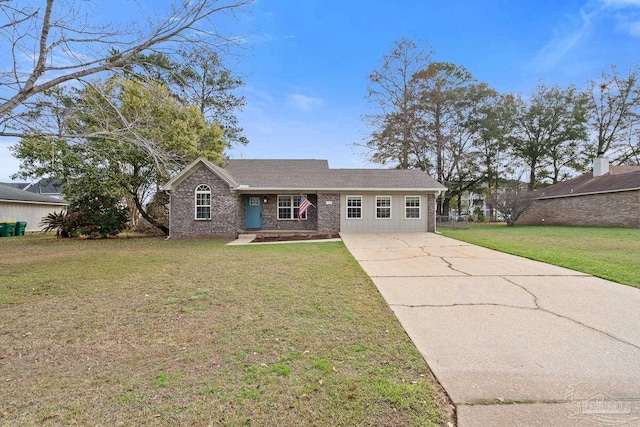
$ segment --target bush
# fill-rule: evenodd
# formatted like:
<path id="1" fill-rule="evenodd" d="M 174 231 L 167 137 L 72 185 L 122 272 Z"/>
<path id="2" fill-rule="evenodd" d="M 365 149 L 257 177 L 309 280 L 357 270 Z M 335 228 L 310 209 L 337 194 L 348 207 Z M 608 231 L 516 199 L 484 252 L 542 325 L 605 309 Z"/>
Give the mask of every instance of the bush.
<path id="1" fill-rule="evenodd" d="M 63 210 L 64 211 L 50 213 L 45 217 L 41 220 L 40 226 L 43 227 L 43 232 L 46 233 L 50 232 L 55 231 L 58 238 L 68 238 L 73 236 L 73 224 L 69 220 L 67 213 Z"/>
<path id="2" fill-rule="evenodd" d="M 69 222 L 73 225 L 73 230 L 79 234 L 84 235 L 90 238 L 102 238 L 116 235 L 126 228 L 128 220 L 128 208 L 122 205 L 120 201 L 111 196 L 95 194 L 87 194 L 78 198 L 71 203 L 68 209 Z"/>
<path id="3" fill-rule="evenodd" d="M 497 212 L 500 213 L 505 220 L 508 226 L 513 226 L 517 222 L 518 218 L 526 212 L 532 204 L 533 202 L 532 196 L 530 192 L 529 192 L 516 187 L 504 190 L 498 193 L 495 199 L 495 204 Z"/>
<path id="4" fill-rule="evenodd" d="M 44 232 L 56 231 L 56 235 L 61 238 L 74 237 L 82 235 L 92 238 L 103 238 L 116 235 L 126 228 L 128 217 L 128 209 L 113 197 L 93 194 L 86 194 L 73 201 L 65 211 L 51 213 L 42 219 L 41 225 L 45 227 Z"/>

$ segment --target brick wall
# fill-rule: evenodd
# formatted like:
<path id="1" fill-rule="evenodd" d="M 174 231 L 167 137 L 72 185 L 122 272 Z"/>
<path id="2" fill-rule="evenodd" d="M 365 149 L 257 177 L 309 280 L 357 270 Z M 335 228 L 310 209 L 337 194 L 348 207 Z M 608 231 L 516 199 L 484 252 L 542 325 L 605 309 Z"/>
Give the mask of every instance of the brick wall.
<path id="1" fill-rule="evenodd" d="M 600 226 L 610 226 L 640 228 L 640 191 L 626 191 L 620 192 L 537 200 L 523 216 L 518 220 L 516 224 L 529 225 L 577 225 Z"/>
<path id="2" fill-rule="evenodd" d="M 232 193 L 227 183 L 203 166 L 200 166 L 171 192 L 170 207 L 170 238 L 219 237 L 236 238 L 238 233 L 240 197 Z M 195 220 L 195 188 L 201 184 L 210 185 L 212 194 L 211 220 Z"/>
<path id="3" fill-rule="evenodd" d="M 427 197 L 427 205 L 426 209 L 427 221 L 427 232 L 436 232 L 436 211 L 437 207 L 435 194 L 429 194 L 425 197 Z"/>
<path id="4" fill-rule="evenodd" d="M 340 194 L 336 193 L 318 193 L 316 206 L 318 211 L 317 230 L 321 232 L 340 232 Z M 327 202 L 331 202 L 328 205 Z"/>
<path id="5" fill-rule="evenodd" d="M 278 220 L 277 215 L 278 203 L 276 194 L 271 194 L 267 195 L 268 203 L 263 205 L 262 218 L 262 230 L 302 231 L 317 230 L 317 210 L 311 206 L 307 211 L 307 219 L 299 222 L 298 223 L 297 218 L 290 220 Z M 308 198 L 310 202 L 317 206 L 317 196 L 309 193 Z"/>

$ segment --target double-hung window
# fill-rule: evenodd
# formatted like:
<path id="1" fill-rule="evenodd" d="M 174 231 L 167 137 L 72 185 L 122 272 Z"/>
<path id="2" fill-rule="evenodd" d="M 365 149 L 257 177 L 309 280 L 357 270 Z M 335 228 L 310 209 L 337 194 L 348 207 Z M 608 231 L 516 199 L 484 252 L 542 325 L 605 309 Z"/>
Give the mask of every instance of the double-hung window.
<path id="1" fill-rule="evenodd" d="M 346 209 L 347 209 L 346 213 L 348 219 L 362 219 L 362 196 L 346 196 Z"/>
<path id="2" fill-rule="evenodd" d="M 200 220 L 207 220 L 211 219 L 211 190 L 209 186 L 204 184 L 200 184 L 202 185 L 197 186 L 195 192 L 195 219 Z"/>
<path id="3" fill-rule="evenodd" d="M 419 196 L 405 196 L 405 219 L 420 219 L 421 217 L 420 209 L 421 197 Z"/>
<path id="4" fill-rule="evenodd" d="M 375 201 L 376 199 L 376 219 L 391 219 L 391 196 L 376 196 Z"/>
<path id="5" fill-rule="evenodd" d="M 278 195 L 277 198 L 278 209 L 277 218 L 279 220 L 297 220 L 298 218 L 299 208 L 301 197 L 300 195 Z M 302 216 L 303 221 L 307 219 L 307 212 L 305 211 Z"/>

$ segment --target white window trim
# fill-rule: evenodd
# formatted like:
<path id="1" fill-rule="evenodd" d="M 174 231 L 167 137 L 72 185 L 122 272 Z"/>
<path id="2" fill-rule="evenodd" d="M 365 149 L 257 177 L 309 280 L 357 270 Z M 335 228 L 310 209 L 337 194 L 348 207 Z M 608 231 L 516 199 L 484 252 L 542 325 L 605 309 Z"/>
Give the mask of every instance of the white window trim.
<path id="1" fill-rule="evenodd" d="M 422 219 L 422 197 L 418 195 L 406 195 L 404 198 L 404 216 L 406 220 L 418 220 Z M 415 206 L 407 206 L 407 200 L 409 197 L 414 198 L 418 198 L 419 202 L 419 206 L 417 206 L 418 210 L 418 217 L 408 217 L 407 214 L 407 209 L 409 208 L 413 209 L 417 207 Z"/>
<path id="2" fill-rule="evenodd" d="M 297 221 L 298 219 L 297 215 L 295 215 L 295 209 L 297 208 L 294 204 L 294 197 L 301 197 L 298 195 L 277 195 L 276 208 L 276 216 L 278 221 L 293 221 L 293 220 Z M 287 198 L 291 199 L 291 206 L 286 208 L 289 208 L 291 212 L 292 218 L 280 218 L 280 210 L 281 208 L 279 202 L 281 198 Z M 302 216 L 302 220 L 305 221 L 307 220 L 307 211 L 305 211 Z M 300 200 L 299 198 L 298 203 L 299 207 Z M 306 194 L 304 197 L 308 197 Z"/>
<path id="3" fill-rule="evenodd" d="M 212 205 L 213 203 L 211 187 L 207 184 L 199 184 L 195 187 L 194 194 L 194 219 L 198 221 L 206 221 L 211 220 Z M 198 194 L 209 194 L 209 206 L 208 204 L 209 212 L 209 216 L 206 218 L 198 218 L 198 207 L 207 207 L 207 205 L 198 205 Z M 208 191 L 198 191 L 199 187 L 204 187 L 208 188 Z"/>
<path id="4" fill-rule="evenodd" d="M 389 195 L 377 195 L 379 196 L 375 196 L 375 219 L 378 220 L 390 220 L 392 219 L 392 215 L 393 197 Z M 389 217 L 378 217 L 378 208 L 387 209 L 388 207 L 389 213 Z M 379 207 L 378 204 L 378 200 L 381 199 L 388 199 L 389 201 L 389 206 Z"/>
<path id="5" fill-rule="evenodd" d="M 364 216 L 364 209 L 363 196 L 359 195 L 346 195 L 345 198 L 345 218 L 348 220 L 362 220 Z M 360 213 L 360 217 L 349 217 L 348 211 L 349 212 L 350 207 L 348 202 L 350 198 L 359 199 L 360 201 L 360 207 L 359 205 Z"/>

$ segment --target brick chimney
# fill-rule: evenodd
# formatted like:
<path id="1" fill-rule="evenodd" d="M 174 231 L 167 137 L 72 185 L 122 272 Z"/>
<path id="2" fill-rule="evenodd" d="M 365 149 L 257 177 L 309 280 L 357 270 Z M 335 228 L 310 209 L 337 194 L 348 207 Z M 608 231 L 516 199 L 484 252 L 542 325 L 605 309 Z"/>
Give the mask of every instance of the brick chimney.
<path id="1" fill-rule="evenodd" d="M 609 172 L 609 159 L 606 157 L 598 156 L 593 159 L 593 177 L 596 177 L 608 174 Z"/>

